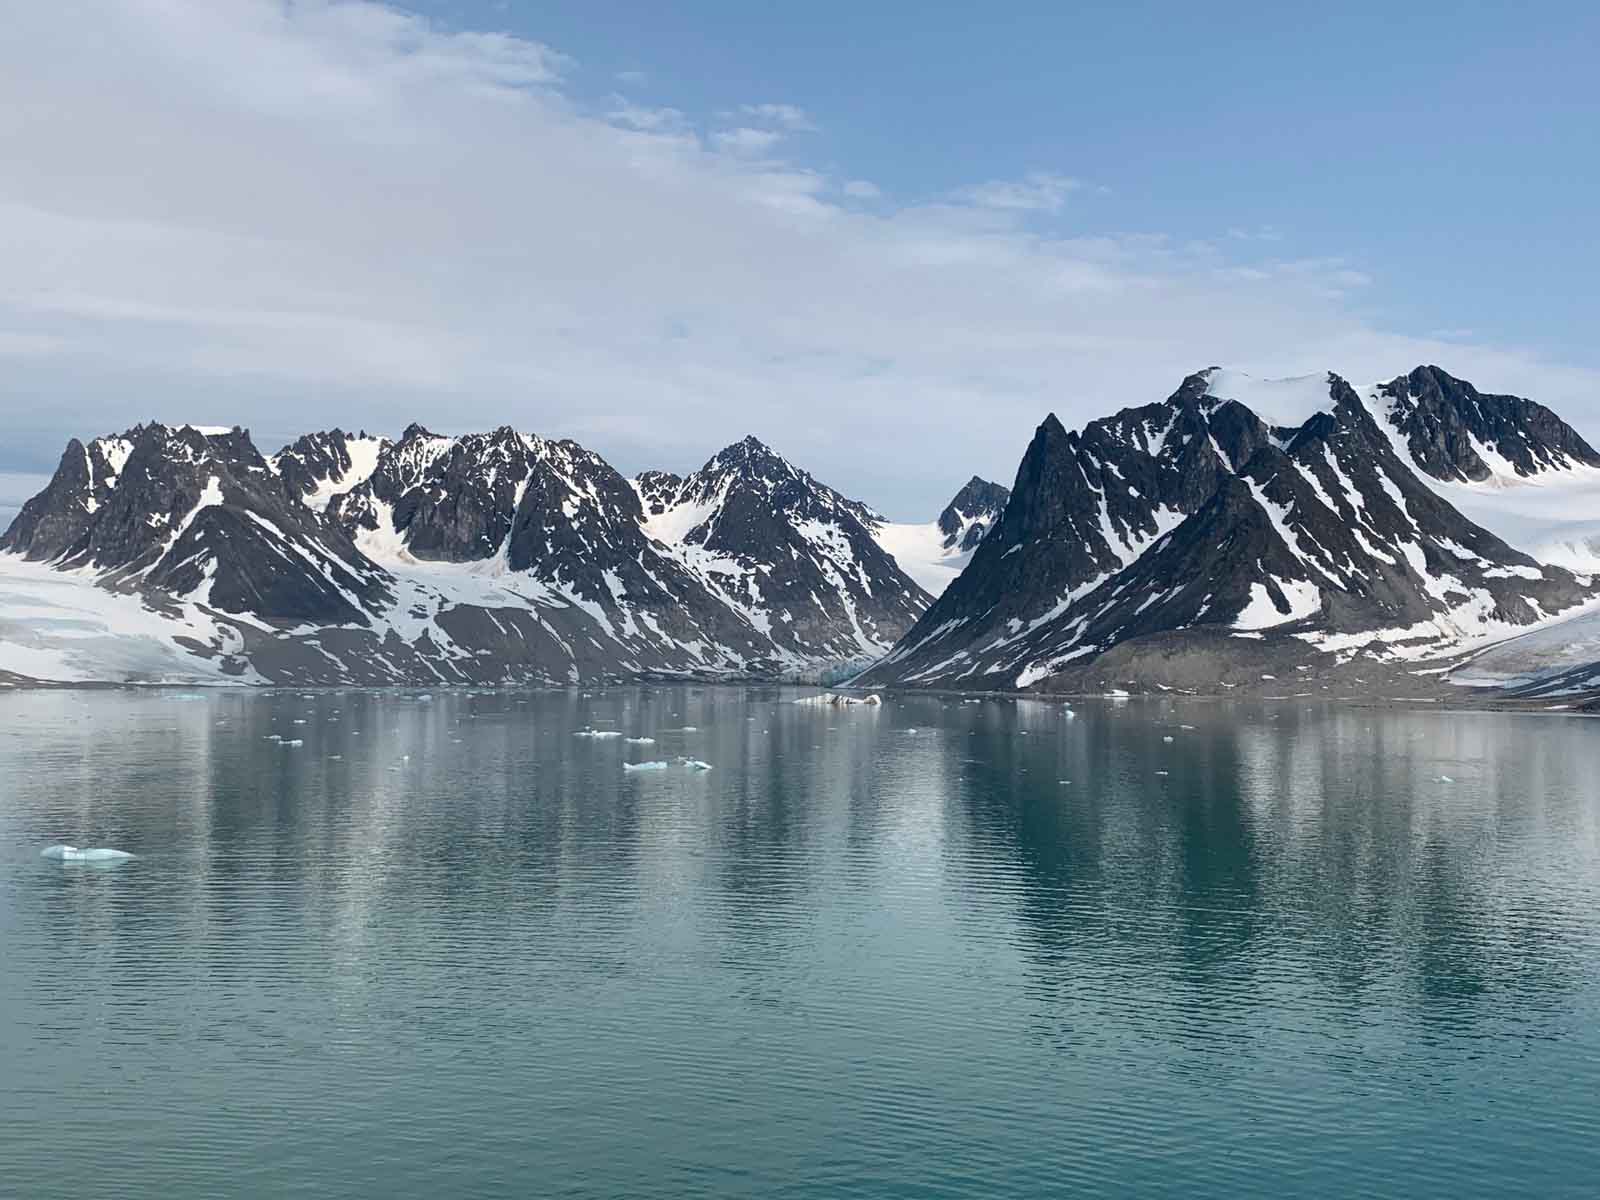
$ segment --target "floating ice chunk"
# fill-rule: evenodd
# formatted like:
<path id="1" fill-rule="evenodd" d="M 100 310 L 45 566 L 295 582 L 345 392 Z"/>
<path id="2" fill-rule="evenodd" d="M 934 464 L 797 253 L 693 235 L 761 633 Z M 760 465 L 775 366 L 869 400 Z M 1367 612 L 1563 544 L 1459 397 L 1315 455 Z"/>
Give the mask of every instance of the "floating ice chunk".
<path id="1" fill-rule="evenodd" d="M 584 729 L 576 732 L 573 736 L 595 739 L 608 739 L 621 738 L 621 731 Z"/>
<path id="2" fill-rule="evenodd" d="M 1453 778 L 1445 775 L 1440 775 L 1437 782 L 1446 783 L 1452 783 L 1454 782 Z"/>
<path id="3" fill-rule="evenodd" d="M 81 848 L 64 844 L 49 845 L 41 851 L 41 857 L 62 862 L 119 862 L 133 858 L 131 853 L 111 848 L 97 847 Z"/>
<path id="4" fill-rule="evenodd" d="M 855 697 L 829 692 L 818 695 L 799 698 L 793 702 L 798 705 L 817 706 L 877 706 L 882 704 L 881 698 L 877 693 L 862 697 Z"/>
<path id="5" fill-rule="evenodd" d="M 694 771 L 709 771 L 713 769 L 711 764 L 700 760 L 692 759 L 682 759 L 682 764 L 688 769 Z"/>
<path id="6" fill-rule="evenodd" d="M 1166 770 L 1158 770 L 1154 773 L 1158 776 L 1168 776 L 1169 772 Z"/>
<path id="7" fill-rule="evenodd" d="M 655 744 L 655 739 L 650 737 L 630 737 L 624 739 L 627 744 L 638 745 L 651 745 Z"/>
<path id="8" fill-rule="evenodd" d="M 632 763 L 624 763 L 622 768 L 626 771 L 651 771 L 667 769 L 670 765 L 667 761 L 661 760 Z"/>
<path id="9" fill-rule="evenodd" d="M 304 719 L 295 719 L 291 722 L 296 725 L 304 725 L 308 722 Z"/>
<path id="10" fill-rule="evenodd" d="M 1162 739 L 1163 743 L 1170 743 L 1174 742 L 1174 737 L 1170 735 L 1164 735 Z"/>
<path id="11" fill-rule="evenodd" d="M 283 739 L 280 744 L 286 747 L 302 747 L 304 743 L 302 739 Z"/>
<path id="12" fill-rule="evenodd" d="M 698 732 L 699 730 L 697 726 L 687 725 L 682 728 L 682 732 Z"/>

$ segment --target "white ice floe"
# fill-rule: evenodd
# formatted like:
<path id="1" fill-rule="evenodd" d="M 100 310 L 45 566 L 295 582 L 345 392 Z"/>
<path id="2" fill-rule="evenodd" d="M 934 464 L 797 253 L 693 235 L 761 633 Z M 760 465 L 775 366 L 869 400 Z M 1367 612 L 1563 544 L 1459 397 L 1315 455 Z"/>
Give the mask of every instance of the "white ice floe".
<path id="1" fill-rule="evenodd" d="M 661 760 L 633 763 L 624 763 L 622 768 L 626 771 L 652 771 L 668 769 L 670 765 L 667 761 Z"/>
<path id="2" fill-rule="evenodd" d="M 45 847 L 41 852 L 41 857 L 62 862 L 117 862 L 133 858 L 131 853 L 111 848 L 99 847 L 81 848 L 64 844 L 58 844 Z"/>
<path id="3" fill-rule="evenodd" d="M 834 706 L 838 707 L 855 706 L 878 706 L 882 704 L 881 697 L 876 693 L 863 697 L 854 697 L 828 692 L 814 696 L 802 697 L 794 701 L 794 704 L 812 706 Z"/>
<path id="4" fill-rule="evenodd" d="M 621 731 L 585 729 L 575 732 L 574 736 L 584 738 L 603 740 L 622 738 Z"/>
<path id="5" fill-rule="evenodd" d="M 630 737 L 624 739 L 627 744 L 638 745 L 651 745 L 655 744 L 655 739 L 651 737 Z"/>

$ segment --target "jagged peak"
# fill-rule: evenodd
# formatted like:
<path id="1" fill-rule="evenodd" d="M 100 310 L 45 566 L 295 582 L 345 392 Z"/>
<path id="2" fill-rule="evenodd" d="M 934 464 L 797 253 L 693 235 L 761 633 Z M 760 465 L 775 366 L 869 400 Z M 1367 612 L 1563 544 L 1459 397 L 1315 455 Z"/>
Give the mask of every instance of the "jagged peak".
<path id="1" fill-rule="evenodd" d="M 787 460 L 754 435 L 748 435 L 742 439 L 721 449 L 706 466 L 706 470 L 724 470 L 759 466 L 776 465 L 793 470 Z"/>

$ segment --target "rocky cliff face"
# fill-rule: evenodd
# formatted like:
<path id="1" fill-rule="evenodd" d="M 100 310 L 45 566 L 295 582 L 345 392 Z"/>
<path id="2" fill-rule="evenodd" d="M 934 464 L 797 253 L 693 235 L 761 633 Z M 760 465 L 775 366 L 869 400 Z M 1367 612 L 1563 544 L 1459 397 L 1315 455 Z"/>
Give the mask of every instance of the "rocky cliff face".
<path id="1" fill-rule="evenodd" d="M 1536 561 L 1464 517 L 1419 477 L 1420 465 L 1397 454 L 1397 440 L 1421 425 L 1410 405 L 1386 428 L 1379 415 L 1392 412 L 1333 375 L 1270 385 L 1213 369 L 1190 377 L 1163 403 L 1130 409 L 1071 433 L 1047 417 L 1024 455 L 1005 513 L 969 565 L 865 683 L 995 687 L 1061 686 L 1115 646 L 1159 638 L 1176 654 L 1196 645 L 1214 657 L 1229 639 L 1270 640 L 1296 658 L 1316 650 L 1330 658 L 1419 656 L 1511 632 L 1574 606 L 1597 591 L 1590 578 Z M 1527 418 L 1513 435 L 1500 423 L 1496 441 L 1536 460 L 1593 453 L 1539 406 L 1503 398 L 1497 409 L 1452 380 L 1454 399 L 1434 408 L 1428 428 L 1472 428 L 1492 411 Z M 1374 395 L 1411 394 L 1399 380 Z"/>
<path id="2" fill-rule="evenodd" d="M 1496 471 L 1527 478 L 1544 471 L 1568 469 L 1575 465 L 1600 468 L 1600 455 L 1550 409 L 1521 397 L 1481 394 L 1470 383 L 1458 380 L 1434 366 L 1424 366 L 1375 389 L 1374 406 L 1384 424 L 1394 432 L 1411 462 L 1430 476 L 1443 480 L 1484 481 Z"/>

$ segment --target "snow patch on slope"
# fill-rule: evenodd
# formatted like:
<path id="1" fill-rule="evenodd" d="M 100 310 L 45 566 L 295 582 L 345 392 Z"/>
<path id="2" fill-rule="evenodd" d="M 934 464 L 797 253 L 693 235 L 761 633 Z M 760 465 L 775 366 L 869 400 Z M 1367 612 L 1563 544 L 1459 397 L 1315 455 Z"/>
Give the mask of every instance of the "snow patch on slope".
<path id="1" fill-rule="evenodd" d="M 63 571 L 10 554 L 0 554 L 0 670 L 46 682 L 213 683 L 246 684 L 264 682 L 253 670 L 237 676 L 224 673 L 220 659 L 198 657 L 174 639 L 184 636 L 228 654 L 242 649 L 242 638 L 229 626 L 215 620 L 193 602 L 181 603 L 175 615 L 148 607 L 140 597 L 96 586 L 93 568 Z"/>
<path id="2" fill-rule="evenodd" d="M 947 549 L 944 543 L 947 537 L 935 522 L 912 524 L 886 522 L 869 528 L 880 547 L 894 559 L 902 570 L 930 595 L 939 596 L 963 570 L 972 557 L 974 551 L 962 552 Z M 968 520 L 955 540 L 958 546 L 970 524 Z"/>
<path id="3" fill-rule="evenodd" d="M 1207 372 L 1207 395 L 1220 401 L 1233 400 L 1248 408 L 1270 426 L 1297 429 L 1318 412 L 1332 411 L 1330 375 L 1323 373 L 1278 379 L 1262 379 L 1238 371 L 1218 368 Z"/>

